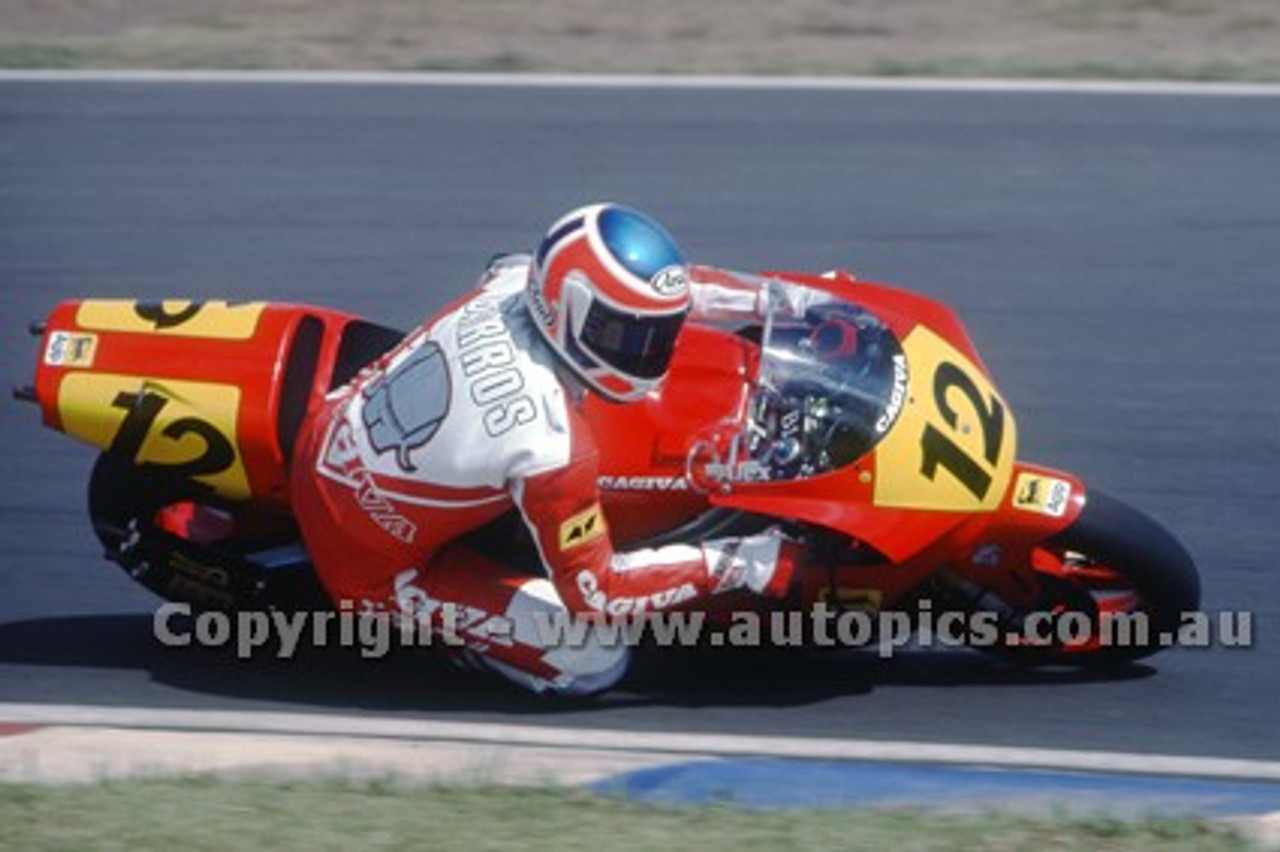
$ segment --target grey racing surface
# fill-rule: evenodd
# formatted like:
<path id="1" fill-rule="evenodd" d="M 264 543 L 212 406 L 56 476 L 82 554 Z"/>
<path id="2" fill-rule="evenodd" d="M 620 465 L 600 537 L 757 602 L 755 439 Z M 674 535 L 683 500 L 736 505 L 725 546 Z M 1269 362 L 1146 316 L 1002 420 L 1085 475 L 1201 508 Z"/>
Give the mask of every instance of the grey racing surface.
<path id="1" fill-rule="evenodd" d="M 34 407 L 0 401 L 0 701 L 369 714 L 620 729 L 894 739 L 1278 759 L 1280 491 L 1280 104 L 1273 98 L 979 92 L 789 91 L 4 81 L 0 91 L 0 378 L 28 383 L 38 353 L 24 326 L 66 297 L 276 299 L 332 306 L 405 328 L 468 288 L 493 252 L 529 248 L 553 218 L 590 199 L 626 200 L 663 220 L 696 260 L 744 269 L 853 269 L 864 277 L 935 295 L 959 311 L 1018 420 L 1021 457 L 1069 471 L 1157 517 L 1180 537 L 1201 566 L 1205 610 L 1250 613 L 1252 648 L 1174 649 L 1118 671 L 1022 670 L 970 651 L 917 650 L 882 661 L 874 652 L 729 651 L 643 654 L 618 691 L 584 702 L 534 699 L 419 653 L 365 661 L 355 649 L 307 648 L 295 659 L 238 659 L 226 649 L 164 648 L 152 635 L 156 600 L 101 557 L 84 508 L 92 450 L 40 426 Z"/>

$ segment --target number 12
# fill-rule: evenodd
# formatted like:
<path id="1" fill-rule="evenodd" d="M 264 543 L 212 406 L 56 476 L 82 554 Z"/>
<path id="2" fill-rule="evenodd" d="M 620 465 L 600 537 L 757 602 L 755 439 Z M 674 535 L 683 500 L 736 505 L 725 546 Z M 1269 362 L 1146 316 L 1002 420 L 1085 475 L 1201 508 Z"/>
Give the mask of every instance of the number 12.
<path id="1" fill-rule="evenodd" d="M 952 363 L 944 362 L 939 366 L 934 379 L 934 397 L 938 410 L 953 433 L 959 433 L 959 415 L 947 399 L 948 392 L 954 388 L 967 398 L 977 416 L 983 442 L 983 455 L 987 469 L 996 465 L 1004 436 L 1005 413 L 1003 406 L 995 396 L 987 400 L 968 374 Z M 992 482 L 992 474 L 949 436 L 931 424 L 927 424 L 921 439 L 922 460 L 920 473 L 933 482 L 940 467 L 946 470 L 980 501 L 986 497 Z"/>

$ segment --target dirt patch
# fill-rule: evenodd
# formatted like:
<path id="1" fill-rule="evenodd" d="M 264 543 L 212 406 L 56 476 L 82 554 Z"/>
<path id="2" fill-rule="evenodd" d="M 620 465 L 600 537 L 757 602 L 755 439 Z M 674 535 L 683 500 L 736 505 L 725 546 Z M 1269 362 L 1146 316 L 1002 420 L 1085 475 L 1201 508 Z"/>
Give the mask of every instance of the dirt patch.
<path id="1" fill-rule="evenodd" d="M 1265 0 L 703 0 L 649 0 L 643 4 L 609 0 L 431 0 L 374 0 L 341 4 L 312 0 L 9 0 L 0 14 L 0 67 L 308 68 L 317 69 L 499 70 L 615 72 L 1123 77 L 1280 80 L 1280 2 Z"/>

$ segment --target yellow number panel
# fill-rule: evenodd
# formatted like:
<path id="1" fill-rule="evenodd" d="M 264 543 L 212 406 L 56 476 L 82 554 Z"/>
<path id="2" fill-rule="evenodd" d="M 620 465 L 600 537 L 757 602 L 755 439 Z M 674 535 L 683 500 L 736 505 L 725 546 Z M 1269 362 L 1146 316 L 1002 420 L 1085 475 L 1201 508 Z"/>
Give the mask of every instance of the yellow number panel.
<path id="1" fill-rule="evenodd" d="M 240 403 L 240 388 L 230 385 L 186 381 L 150 380 L 139 376 L 87 373 L 71 373 L 59 385 L 57 405 L 64 432 L 103 449 L 113 447 L 127 454 L 136 464 L 164 467 L 174 474 L 211 487 L 222 496 L 235 500 L 250 496 L 248 477 L 238 449 L 236 426 Z"/>
<path id="2" fill-rule="evenodd" d="M 1008 488 L 1016 452 L 1016 427 L 1011 413 L 984 374 L 951 344 L 924 326 L 915 328 L 902 343 L 910 370 L 909 401 L 889 435 L 879 444 L 876 456 L 877 476 L 874 499 L 879 506 L 946 511 L 994 511 Z"/>
<path id="3" fill-rule="evenodd" d="M 241 340 L 251 338 L 266 304 L 262 302 L 232 304 L 222 301 L 167 300 L 158 302 L 111 300 L 91 300 L 81 303 L 75 320 L 81 328 L 106 331 L 117 331 L 206 338 Z"/>

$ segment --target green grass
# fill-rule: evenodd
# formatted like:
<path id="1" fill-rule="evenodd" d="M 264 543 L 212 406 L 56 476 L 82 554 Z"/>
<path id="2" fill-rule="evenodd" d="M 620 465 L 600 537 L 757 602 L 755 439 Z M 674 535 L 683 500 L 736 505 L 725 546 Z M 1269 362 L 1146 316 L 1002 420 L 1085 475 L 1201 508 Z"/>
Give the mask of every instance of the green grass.
<path id="1" fill-rule="evenodd" d="M 73 69 L 91 66 L 93 61 L 91 55 L 83 51 L 63 45 L 36 43 L 21 43 L 10 45 L 0 45 L 0 69 Z"/>
<path id="2" fill-rule="evenodd" d="M 0 827 L 5 847 L 24 850 L 174 848 L 189 850 L 247 848 L 484 850 L 488 849 L 553 850 L 650 849 L 668 852 L 685 849 L 786 850 L 816 849 L 989 850 L 1105 848 L 1109 850 L 1220 850 L 1249 848 L 1243 838 L 1225 826 L 1192 820 L 1052 819 L 993 815 L 949 816 L 913 811 L 750 811 L 726 804 L 706 806 L 656 806 L 564 788 L 518 788 L 483 786 L 413 786 L 389 780 L 309 782 L 230 781 L 193 779 L 125 781 L 76 786 L 0 785 Z"/>
<path id="3" fill-rule="evenodd" d="M 1107 81 L 1144 80 L 1182 82 L 1280 82 L 1280 59 L 1272 63 L 1241 64 L 1217 63 L 1189 66 L 1108 63 L 1104 62 L 1030 63 L 1011 60 L 996 61 L 956 58 L 947 60 L 913 61 L 883 60 L 873 63 L 868 72 L 874 76 L 892 77 L 993 78 L 1021 78 L 1055 80 L 1100 80 Z"/>

